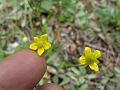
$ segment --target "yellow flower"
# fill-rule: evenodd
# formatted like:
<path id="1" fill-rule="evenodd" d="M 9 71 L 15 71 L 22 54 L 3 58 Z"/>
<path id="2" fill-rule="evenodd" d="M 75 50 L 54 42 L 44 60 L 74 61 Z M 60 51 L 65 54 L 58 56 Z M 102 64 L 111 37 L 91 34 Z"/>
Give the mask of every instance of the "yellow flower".
<path id="1" fill-rule="evenodd" d="M 84 53 L 79 59 L 80 64 L 88 66 L 93 70 L 95 71 L 99 71 L 99 69 L 98 65 L 99 61 L 96 59 L 99 58 L 101 56 L 101 52 L 98 50 L 91 50 L 91 48 L 87 47 L 85 47 Z"/>
<path id="2" fill-rule="evenodd" d="M 34 41 L 31 43 L 29 48 L 33 50 L 37 50 L 37 53 L 40 55 L 42 55 L 44 51 L 49 49 L 51 46 L 51 45 L 48 41 L 48 35 L 46 34 L 43 35 L 38 37 L 34 37 Z"/>

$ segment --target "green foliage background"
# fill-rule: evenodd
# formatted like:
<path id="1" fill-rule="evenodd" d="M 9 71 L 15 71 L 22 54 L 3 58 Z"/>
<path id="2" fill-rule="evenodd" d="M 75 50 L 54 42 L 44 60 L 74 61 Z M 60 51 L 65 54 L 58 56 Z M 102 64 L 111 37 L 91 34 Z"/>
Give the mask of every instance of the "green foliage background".
<path id="1" fill-rule="evenodd" d="M 120 77 L 120 37 L 120 0 L 23 0 L 0 0 L 0 60 L 2 60 L 9 55 L 24 48 L 28 48 L 29 44 L 33 39 L 33 37 L 40 34 L 41 35 L 45 33 L 49 34 L 49 40 L 52 44 L 52 48 L 45 53 L 46 61 L 48 65 L 48 78 L 44 78 L 40 83 L 41 84 L 50 82 L 59 84 L 65 88 L 69 90 L 120 90 L 120 81 L 119 83 Z M 69 65 L 73 65 L 78 64 L 78 58 L 82 53 L 85 46 L 88 46 L 92 48 L 102 50 L 103 54 L 100 60 L 101 61 L 100 68 L 101 68 L 99 73 L 95 73 L 84 67 L 68 67 Z M 66 44 L 63 42 L 66 41 Z M 69 48 L 66 47 L 69 46 Z"/>

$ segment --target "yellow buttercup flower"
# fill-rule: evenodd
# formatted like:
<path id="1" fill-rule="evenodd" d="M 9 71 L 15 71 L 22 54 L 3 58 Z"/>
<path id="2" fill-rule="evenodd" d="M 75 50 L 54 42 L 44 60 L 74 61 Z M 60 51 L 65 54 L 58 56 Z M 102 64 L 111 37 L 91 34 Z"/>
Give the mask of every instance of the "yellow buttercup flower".
<path id="1" fill-rule="evenodd" d="M 85 65 L 91 67 L 89 68 L 95 71 L 99 71 L 99 69 L 98 65 L 99 61 L 96 59 L 99 58 L 101 56 L 101 52 L 98 50 L 91 50 L 91 48 L 87 47 L 85 47 L 84 53 L 79 59 L 80 64 Z"/>
<path id="2" fill-rule="evenodd" d="M 49 49 L 51 46 L 51 45 L 48 41 L 48 36 L 49 35 L 45 34 L 43 35 L 42 35 L 38 37 L 34 37 L 34 41 L 31 43 L 29 48 L 33 50 L 37 50 L 37 53 L 40 55 L 42 55 L 44 51 Z"/>

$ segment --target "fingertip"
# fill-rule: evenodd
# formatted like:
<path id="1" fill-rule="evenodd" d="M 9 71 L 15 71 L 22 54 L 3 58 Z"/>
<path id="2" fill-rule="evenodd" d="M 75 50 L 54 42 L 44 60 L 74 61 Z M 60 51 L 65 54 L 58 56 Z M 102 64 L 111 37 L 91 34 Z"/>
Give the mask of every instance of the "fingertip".
<path id="1" fill-rule="evenodd" d="M 22 50 L 13 54 L 14 55 L 9 56 L 3 60 L 0 64 L 0 72 L 1 70 L 0 79 L 0 84 L 3 84 L 1 85 L 7 88 L 12 88 L 9 90 L 24 90 L 29 89 L 29 90 L 35 86 L 43 76 L 47 68 L 47 66 L 44 58 L 39 56 L 36 52 L 28 49 L 24 49 L 26 50 Z"/>
<path id="2" fill-rule="evenodd" d="M 44 70 L 41 70 L 45 72 L 47 69 L 47 65 L 45 61 L 45 58 L 41 56 L 40 56 L 34 51 L 29 49 L 25 49 L 19 52 L 16 52 L 20 54 L 20 56 L 23 56 L 25 60 L 26 57 L 26 61 L 27 60 L 34 63 L 31 64 L 36 63 L 37 63 L 39 67 L 38 69 L 42 68 Z M 35 68 L 36 66 L 37 66 L 36 64 Z M 36 68 L 36 69 L 37 69 L 38 68 Z"/>

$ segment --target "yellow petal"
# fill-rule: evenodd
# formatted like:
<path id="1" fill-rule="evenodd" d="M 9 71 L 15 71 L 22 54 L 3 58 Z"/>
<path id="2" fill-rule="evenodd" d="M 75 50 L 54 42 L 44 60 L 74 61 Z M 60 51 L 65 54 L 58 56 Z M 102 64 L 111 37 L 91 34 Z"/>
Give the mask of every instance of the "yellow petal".
<path id="1" fill-rule="evenodd" d="M 32 45 L 31 43 L 29 48 L 33 50 L 37 50 L 38 47 L 37 47 L 36 43 L 32 43 Z"/>
<path id="2" fill-rule="evenodd" d="M 39 41 L 39 38 L 38 37 L 34 37 L 34 41 L 37 42 Z"/>
<path id="3" fill-rule="evenodd" d="M 84 64 L 82 65 L 86 64 L 86 60 L 85 56 L 81 56 L 79 59 L 80 64 Z"/>
<path id="4" fill-rule="evenodd" d="M 51 46 L 52 45 L 48 42 L 46 42 L 44 46 L 45 51 L 46 50 L 50 48 Z"/>
<path id="5" fill-rule="evenodd" d="M 97 64 L 95 63 L 91 64 L 88 66 L 93 70 L 97 72 L 98 70 L 99 72 L 99 68 Z"/>
<path id="6" fill-rule="evenodd" d="M 85 51 L 84 51 L 86 59 L 87 58 L 89 58 L 89 55 L 90 57 L 92 50 L 91 52 L 91 48 L 87 47 L 85 47 Z"/>
<path id="7" fill-rule="evenodd" d="M 93 53 L 93 55 L 97 58 L 101 57 L 101 52 L 99 50 L 95 50 Z"/>
<path id="8" fill-rule="evenodd" d="M 39 54 L 37 55 L 42 55 L 44 51 L 44 48 L 39 48 L 37 52 Z"/>
<path id="9" fill-rule="evenodd" d="M 49 35 L 45 34 L 41 36 L 42 40 L 47 41 L 48 37 L 48 36 Z"/>

